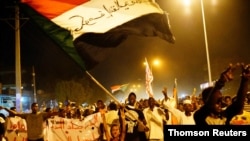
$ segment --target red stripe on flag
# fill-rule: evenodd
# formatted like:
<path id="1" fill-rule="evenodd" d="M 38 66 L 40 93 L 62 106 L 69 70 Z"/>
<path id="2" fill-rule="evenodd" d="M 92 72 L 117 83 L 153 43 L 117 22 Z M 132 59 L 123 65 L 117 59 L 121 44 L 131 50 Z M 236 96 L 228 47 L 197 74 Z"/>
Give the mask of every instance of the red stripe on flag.
<path id="1" fill-rule="evenodd" d="M 129 84 L 124 84 L 122 85 L 117 85 L 111 86 L 111 91 L 112 93 L 119 90 L 124 91 L 126 90 Z"/>
<path id="2" fill-rule="evenodd" d="M 52 19 L 65 12 L 79 5 L 89 1 L 90 0 L 21 0 L 22 3 L 26 3 L 38 12 L 49 19 Z"/>
<path id="3" fill-rule="evenodd" d="M 112 86 L 111 89 L 112 93 L 121 89 L 119 88 L 122 86 L 118 85 L 114 85 L 116 86 Z"/>

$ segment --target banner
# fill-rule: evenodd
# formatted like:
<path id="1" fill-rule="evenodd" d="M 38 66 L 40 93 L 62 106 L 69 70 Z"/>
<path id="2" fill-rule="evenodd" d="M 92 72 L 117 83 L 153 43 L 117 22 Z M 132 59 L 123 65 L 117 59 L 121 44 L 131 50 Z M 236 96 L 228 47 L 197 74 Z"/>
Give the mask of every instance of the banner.
<path id="1" fill-rule="evenodd" d="M 44 140 L 47 141 L 94 141 L 100 137 L 100 133 L 99 129 L 101 122 L 102 124 L 102 119 L 100 113 L 96 113 L 88 116 L 83 120 L 77 119 L 70 119 L 58 117 L 51 118 L 47 120 L 47 126 L 45 121 L 44 125 L 45 123 L 44 134 Z M 16 120 L 13 118 L 10 119 L 13 121 L 18 121 L 14 123 L 10 122 L 7 124 L 13 125 L 8 127 L 15 127 L 14 130 L 8 130 L 8 128 L 7 127 L 6 136 L 8 140 L 9 141 L 26 141 L 27 139 L 27 130 L 23 130 L 21 131 L 22 128 L 27 129 L 26 124 L 26 123 L 21 126 L 20 127 L 21 120 Z"/>

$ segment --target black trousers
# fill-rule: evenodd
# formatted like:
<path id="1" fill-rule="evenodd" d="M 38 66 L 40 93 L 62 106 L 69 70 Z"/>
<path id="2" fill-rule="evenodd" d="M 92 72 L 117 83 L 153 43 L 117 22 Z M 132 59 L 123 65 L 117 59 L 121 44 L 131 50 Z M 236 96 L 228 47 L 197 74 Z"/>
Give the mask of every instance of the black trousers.
<path id="1" fill-rule="evenodd" d="M 27 139 L 29 140 L 26 141 L 44 141 L 44 139 L 42 138 L 34 140 Z"/>

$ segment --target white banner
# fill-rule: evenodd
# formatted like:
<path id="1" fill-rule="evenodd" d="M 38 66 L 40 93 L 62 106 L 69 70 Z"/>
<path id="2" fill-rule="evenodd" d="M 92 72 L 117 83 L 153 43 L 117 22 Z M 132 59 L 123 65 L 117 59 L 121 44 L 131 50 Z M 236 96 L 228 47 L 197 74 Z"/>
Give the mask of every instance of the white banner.
<path id="1" fill-rule="evenodd" d="M 58 117 L 48 119 L 48 124 L 49 125 L 45 126 L 44 133 L 45 134 L 44 139 L 46 141 L 94 141 L 99 138 L 100 134 L 99 129 L 101 122 L 102 124 L 102 119 L 99 113 L 95 114 L 94 114 L 87 117 L 83 120 L 75 119 L 69 119 Z M 8 140 L 9 141 L 26 141 L 27 139 L 27 131 L 23 130 L 19 131 L 19 127 L 21 128 L 20 129 L 24 127 L 23 126 L 19 126 L 18 126 L 18 122 L 16 122 L 17 124 L 13 126 L 18 127 L 13 130 L 7 130 L 5 134 Z M 14 124 L 10 123 L 8 123 L 12 125 Z M 26 127 L 26 124 L 22 124 L 25 125 Z"/>

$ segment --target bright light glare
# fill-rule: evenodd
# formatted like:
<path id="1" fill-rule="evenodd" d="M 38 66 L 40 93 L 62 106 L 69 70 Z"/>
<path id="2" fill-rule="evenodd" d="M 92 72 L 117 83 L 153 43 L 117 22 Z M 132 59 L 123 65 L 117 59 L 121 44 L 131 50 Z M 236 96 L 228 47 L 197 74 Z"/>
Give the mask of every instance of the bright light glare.
<path id="1" fill-rule="evenodd" d="M 183 2 L 181 3 L 183 3 L 185 7 L 189 7 L 191 4 L 191 0 L 183 0 Z"/>
<path id="2" fill-rule="evenodd" d="M 181 94 L 180 95 L 181 100 L 182 99 L 186 97 L 187 94 L 183 93 Z"/>
<path id="3" fill-rule="evenodd" d="M 216 6 L 218 2 L 217 0 L 212 0 L 211 2 L 213 6 Z"/>
<path id="4" fill-rule="evenodd" d="M 155 66 L 159 66 L 161 62 L 159 59 L 156 59 L 152 61 L 152 65 Z M 146 65 L 146 62 L 143 62 L 143 65 Z"/>
<path id="5" fill-rule="evenodd" d="M 158 66 L 160 65 L 160 61 L 158 60 L 154 60 L 153 63 L 153 65 Z"/>
<path id="6" fill-rule="evenodd" d="M 191 0 L 182 0 L 182 2 L 181 2 L 184 6 L 184 13 L 188 15 L 192 14 L 191 13 Z"/>

